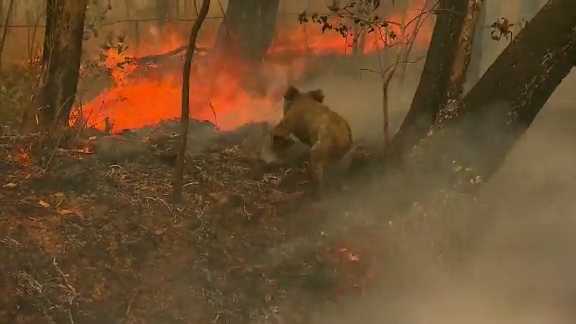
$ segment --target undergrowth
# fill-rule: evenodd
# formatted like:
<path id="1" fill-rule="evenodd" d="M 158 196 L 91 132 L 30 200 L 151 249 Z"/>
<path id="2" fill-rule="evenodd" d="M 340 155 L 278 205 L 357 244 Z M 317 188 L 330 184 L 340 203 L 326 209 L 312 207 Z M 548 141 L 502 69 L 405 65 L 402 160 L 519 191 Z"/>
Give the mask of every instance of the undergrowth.
<path id="1" fill-rule="evenodd" d="M 0 83 L 0 124 L 7 126 L 15 126 L 20 120 L 24 111 L 32 105 L 34 98 L 35 90 L 37 86 L 38 68 L 34 66 L 13 65 L 8 67 L 1 72 Z"/>

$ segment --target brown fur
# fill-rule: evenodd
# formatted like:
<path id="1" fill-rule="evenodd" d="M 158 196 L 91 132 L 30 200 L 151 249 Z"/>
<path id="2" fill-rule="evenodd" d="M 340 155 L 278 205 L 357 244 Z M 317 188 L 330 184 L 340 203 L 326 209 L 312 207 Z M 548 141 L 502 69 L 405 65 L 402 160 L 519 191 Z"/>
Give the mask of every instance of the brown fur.
<path id="1" fill-rule="evenodd" d="M 284 117 L 272 130 L 272 148 L 275 153 L 281 153 L 293 144 L 291 135 L 310 147 L 310 175 L 317 189 L 321 192 L 324 182 L 324 174 L 327 167 L 343 158 L 350 150 L 352 146 L 352 135 L 350 127 L 346 120 L 323 104 L 324 94 L 320 89 L 303 93 L 294 87 L 289 87 L 284 96 Z"/>

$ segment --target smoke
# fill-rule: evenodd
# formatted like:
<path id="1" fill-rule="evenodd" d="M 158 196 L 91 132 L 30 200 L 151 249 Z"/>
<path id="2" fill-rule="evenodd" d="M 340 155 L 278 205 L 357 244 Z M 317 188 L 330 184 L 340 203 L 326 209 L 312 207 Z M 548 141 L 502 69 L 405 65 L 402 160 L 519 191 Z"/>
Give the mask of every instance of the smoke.
<path id="1" fill-rule="evenodd" d="M 376 225 L 380 233 L 368 239 L 372 252 L 377 251 L 372 265 L 382 271 L 365 295 L 348 299 L 318 311 L 312 323 L 327 324 L 351 323 L 470 324 L 560 324 L 575 323 L 576 317 L 576 262 L 573 251 L 576 241 L 576 203 L 573 198 L 576 193 L 576 176 L 574 172 L 576 127 L 574 127 L 576 96 L 571 90 L 576 84 L 574 72 L 557 90 L 528 131 L 508 155 L 502 167 L 474 198 L 452 192 L 430 193 L 423 197 L 413 192 L 403 192 L 404 175 L 368 182 L 358 192 L 348 192 L 328 202 L 333 213 L 324 225 L 326 232 L 376 220 L 389 226 Z M 379 80 L 375 78 L 340 77 L 335 73 L 303 85 L 303 89 L 324 88 L 327 103 L 352 121 L 354 136 L 376 141 L 380 139 L 379 90 Z M 397 125 L 408 105 L 404 97 L 408 97 L 416 84 L 409 84 L 405 91 L 392 99 Z M 431 172 L 427 177 L 432 184 L 438 176 Z M 407 201 L 402 208 L 399 199 Z"/>

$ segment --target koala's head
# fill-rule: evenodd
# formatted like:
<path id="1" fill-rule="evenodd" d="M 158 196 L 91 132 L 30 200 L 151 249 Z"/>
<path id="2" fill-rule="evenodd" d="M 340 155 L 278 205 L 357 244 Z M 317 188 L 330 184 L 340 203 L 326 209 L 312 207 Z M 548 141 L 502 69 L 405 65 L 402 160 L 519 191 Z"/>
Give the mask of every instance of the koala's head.
<path id="1" fill-rule="evenodd" d="M 284 95 L 284 106 L 283 108 L 285 113 L 290 110 L 293 103 L 299 98 L 305 96 L 311 98 L 315 101 L 319 103 L 323 103 L 324 97 L 323 91 L 320 89 L 318 89 L 306 92 L 302 92 L 294 86 L 290 86 L 287 90 Z"/>

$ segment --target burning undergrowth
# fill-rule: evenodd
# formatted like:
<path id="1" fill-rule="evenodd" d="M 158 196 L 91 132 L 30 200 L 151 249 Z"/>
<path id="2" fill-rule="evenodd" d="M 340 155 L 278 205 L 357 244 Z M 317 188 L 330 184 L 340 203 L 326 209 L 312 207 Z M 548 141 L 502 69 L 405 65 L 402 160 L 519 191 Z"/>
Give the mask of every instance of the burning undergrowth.
<path id="1" fill-rule="evenodd" d="M 101 56 L 105 67 L 113 80 L 112 87 L 98 95 L 86 104 L 79 107 L 79 111 L 90 125 L 103 130 L 110 123 L 114 132 L 151 125 L 165 119 L 177 118 L 180 114 L 181 78 L 181 58 L 184 53 L 184 47 L 174 46 L 175 43 L 184 44 L 183 38 L 180 42 L 173 41 L 178 36 L 172 36 L 157 52 L 165 54 L 136 57 L 135 53 L 146 53 L 146 50 L 130 49 L 123 37 L 109 41 L 102 48 Z M 191 114 L 195 119 L 209 120 L 223 130 L 229 130 L 249 122 L 266 120 L 270 121 L 278 118 L 278 106 L 282 89 L 290 82 L 302 76 L 304 61 L 296 59 L 287 64 L 267 60 L 257 67 L 249 66 L 232 55 L 207 55 L 207 48 L 201 45 L 192 67 L 191 86 Z"/>
<path id="2" fill-rule="evenodd" d="M 271 62 L 264 62 L 257 71 L 248 71 L 245 64 L 238 62 L 231 56 L 217 60 L 211 57 L 199 56 L 194 62 L 191 80 L 191 113 L 194 118 L 214 122 L 220 129 L 229 130 L 249 122 L 265 120 L 274 120 L 278 114 L 278 105 L 282 90 L 289 81 L 289 74 L 298 69 L 298 61 L 293 62 L 291 67 L 282 66 Z M 166 65 L 159 68 L 153 64 L 145 63 L 141 67 L 130 54 L 116 46 L 106 50 L 106 65 L 114 81 L 114 86 L 101 94 L 82 107 L 82 113 L 92 126 L 104 130 L 106 117 L 113 125 L 112 130 L 116 132 L 125 129 L 132 129 L 154 124 L 164 119 L 177 118 L 180 113 L 181 79 L 181 64 Z"/>
<path id="3" fill-rule="evenodd" d="M 327 56 L 348 57 L 352 55 L 350 38 L 333 32 L 324 32 L 317 26 L 288 25 L 281 26 L 263 62 L 259 65 L 247 64 L 234 55 L 215 55 L 209 44 L 215 44 L 216 34 L 204 35 L 193 63 L 191 79 L 191 116 L 197 119 L 211 121 L 223 130 L 229 130 L 250 122 L 266 121 L 273 122 L 279 118 L 281 94 L 288 84 L 300 81 L 312 72 L 319 72 L 316 68 Z M 105 67 L 113 80 L 112 86 L 79 107 L 78 111 L 90 125 L 100 129 L 111 128 L 115 132 L 154 124 L 162 120 L 178 117 L 180 113 L 181 73 L 181 58 L 184 52 L 185 37 L 180 33 L 169 28 L 163 32 L 161 46 L 151 49 L 149 44 L 129 47 L 124 37 L 105 43 L 102 54 Z M 386 47 L 378 31 L 367 35 L 360 54 L 371 56 L 376 55 Z M 429 31 L 419 32 L 416 42 L 418 48 L 427 43 Z M 401 35 L 399 27 L 389 26 L 388 29 L 394 28 L 394 34 Z M 389 19 L 401 21 L 399 16 Z"/>

